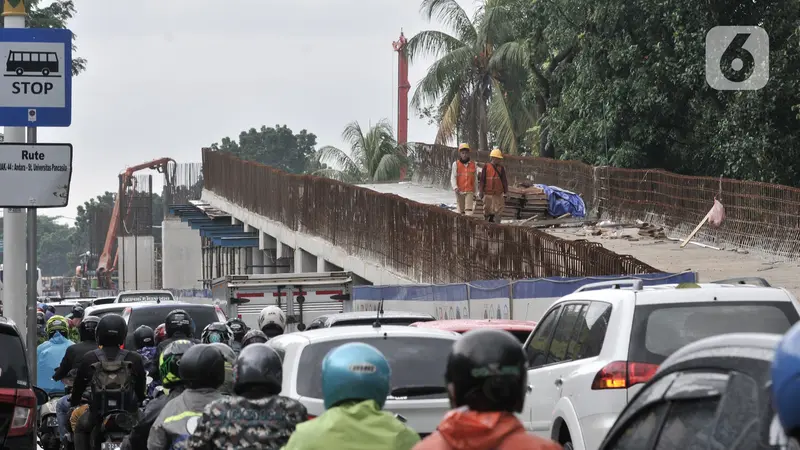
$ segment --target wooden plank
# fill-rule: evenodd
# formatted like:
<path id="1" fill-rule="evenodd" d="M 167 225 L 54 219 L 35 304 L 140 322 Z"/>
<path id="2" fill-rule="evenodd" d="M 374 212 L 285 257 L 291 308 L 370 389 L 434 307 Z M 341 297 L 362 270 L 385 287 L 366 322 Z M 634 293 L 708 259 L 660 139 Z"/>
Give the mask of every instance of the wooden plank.
<path id="1" fill-rule="evenodd" d="M 696 227 L 687 237 L 682 243 L 679 248 L 684 248 L 699 231 L 705 223 L 709 220 L 711 212 L 710 210 Z"/>

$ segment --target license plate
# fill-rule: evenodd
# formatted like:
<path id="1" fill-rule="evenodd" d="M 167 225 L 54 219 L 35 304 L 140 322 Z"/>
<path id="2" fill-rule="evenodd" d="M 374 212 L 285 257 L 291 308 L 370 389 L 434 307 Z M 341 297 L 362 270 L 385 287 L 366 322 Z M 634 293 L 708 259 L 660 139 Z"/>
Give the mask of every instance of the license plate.
<path id="1" fill-rule="evenodd" d="M 46 419 L 46 427 L 50 427 L 53 428 L 57 427 L 57 417 L 55 416 L 48 416 Z"/>
<path id="2" fill-rule="evenodd" d="M 120 444 L 111 442 L 103 442 L 101 445 L 101 450 L 120 450 Z"/>

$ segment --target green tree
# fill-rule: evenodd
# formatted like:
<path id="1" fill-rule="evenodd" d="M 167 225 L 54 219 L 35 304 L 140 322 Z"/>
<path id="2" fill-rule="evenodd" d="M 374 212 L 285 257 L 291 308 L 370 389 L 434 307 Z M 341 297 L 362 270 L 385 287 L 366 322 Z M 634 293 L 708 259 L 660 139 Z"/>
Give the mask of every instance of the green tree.
<path id="1" fill-rule="evenodd" d="M 487 0 L 472 20 L 456 0 L 423 0 L 421 10 L 427 20 L 439 19 L 452 33 L 433 30 L 421 31 L 408 41 L 406 48 L 410 63 L 421 57 L 434 56 L 437 60 L 416 88 L 411 104 L 428 117 L 441 117 L 436 140 L 441 144 L 462 137 L 474 147 L 484 150 L 488 150 L 490 130 L 497 143 L 513 154 L 518 153 L 519 139 L 533 123 L 534 118 L 523 94 L 527 79 L 527 47 L 517 40 L 512 26 L 509 0 Z M 423 108 L 435 105 L 436 111 L 432 113 Z"/>
<path id="2" fill-rule="evenodd" d="M 57 0 L 50 2 L 44 2 L 41 0 L 26 0 L 25 4 L 28 14 L 27 23 L 28 27 L 35 28 L 54 28 L 63 29 L 67 28 L 67 22 L 74 17 L 77 11 L 74 5 L 74 0 Z M 77 57 L 72 58 L 72 73 L 76 76 L 86 69 L 87 62 L 85 58 Z M 74 43 L 77 37 L 73 32 L 73 53 L 78 49 Z"/>
<path id="3" fill-rule="evenodd" d="M 77 262 L 70 259 L 70 256 L 73 251 L 72 242 L 72 236 L 74 232 L 74 228 L 57 222 L 54 218 L 48 216 L 38 215 L 37 219 L 38 243 L 38 265 L 42 272 L 42 276 L 62 276 L 70 274 Z"/>
<path id="4" fill-rule="evenodd" d="M 276 125 L 275 128 L 263 126 L 258 130 L 254 128 L 240 133 L 238 142 L 226 137 L 218 143 L 211 144 L 211 148 L 218 151 L 227 152 L 241 158 L 262 163 L 290 173 L 307 173 L 315 153 L 316 137 L 313 133 L 308 133 L 305 129 L 296 134 L 285 125 Z"/>
<path id="5" fill-rule="evenodd" d="M 358 122 L 352 122 L 345 127 L 342 137 L 350 146 L 350 154 L 332 146 L 325 146 L 318 151 L 319 162 L 330 167 L 318 170 L 313 174 L 351 183 L 358 183 L 388 181 L 398 179 L 402 168 L 407 166 L 407 159 L 403 151 L 398 146 L 394 136 L 394 132 L 388 120 L 384 119 L 373 126 L 365 134 Z"/>

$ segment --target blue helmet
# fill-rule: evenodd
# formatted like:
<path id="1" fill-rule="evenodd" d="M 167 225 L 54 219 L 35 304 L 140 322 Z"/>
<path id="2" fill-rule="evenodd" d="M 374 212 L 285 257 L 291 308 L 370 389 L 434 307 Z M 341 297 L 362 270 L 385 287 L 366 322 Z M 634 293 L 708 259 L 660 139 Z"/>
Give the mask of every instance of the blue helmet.
<path id="1" fill-rule="evenodd" d="M 342 345 L 330 351 L 325 357 L 322 363 L 322 388 L 325 408 L 328 409 L 345 400 L 374 400 L 382 409 L 390 390 L 391 369 L 388 362 L 382 353 L 374 347 L 364 343 L 353 342 Z"/>
<path id="2" fill-rule="evenodd" d="M 772 381 L 771 386 L 774 405 L 782 425 L 788 436 L 800 427 L 800 322 L 787 332 L 777 347 L 772 366 Z"/>

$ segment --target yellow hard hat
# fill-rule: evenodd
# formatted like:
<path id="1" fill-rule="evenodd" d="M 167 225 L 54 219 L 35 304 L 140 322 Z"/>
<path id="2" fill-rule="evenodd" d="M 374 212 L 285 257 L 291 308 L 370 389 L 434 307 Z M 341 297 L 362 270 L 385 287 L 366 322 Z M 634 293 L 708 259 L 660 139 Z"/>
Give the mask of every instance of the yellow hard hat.
<path id="1" fill-rule="evenodd" d="M 470 150 L 470 147 L 468 143 L 461 143 L 458 148 L 459 151 L 464 150 Z"/>
<path id="2" fill-rule="evenodd" d="M 490 157 L 494 158 L 503 159 L 503 156 L 501 150 L 498 148 L 494 148 L 490 153 Z"/>

